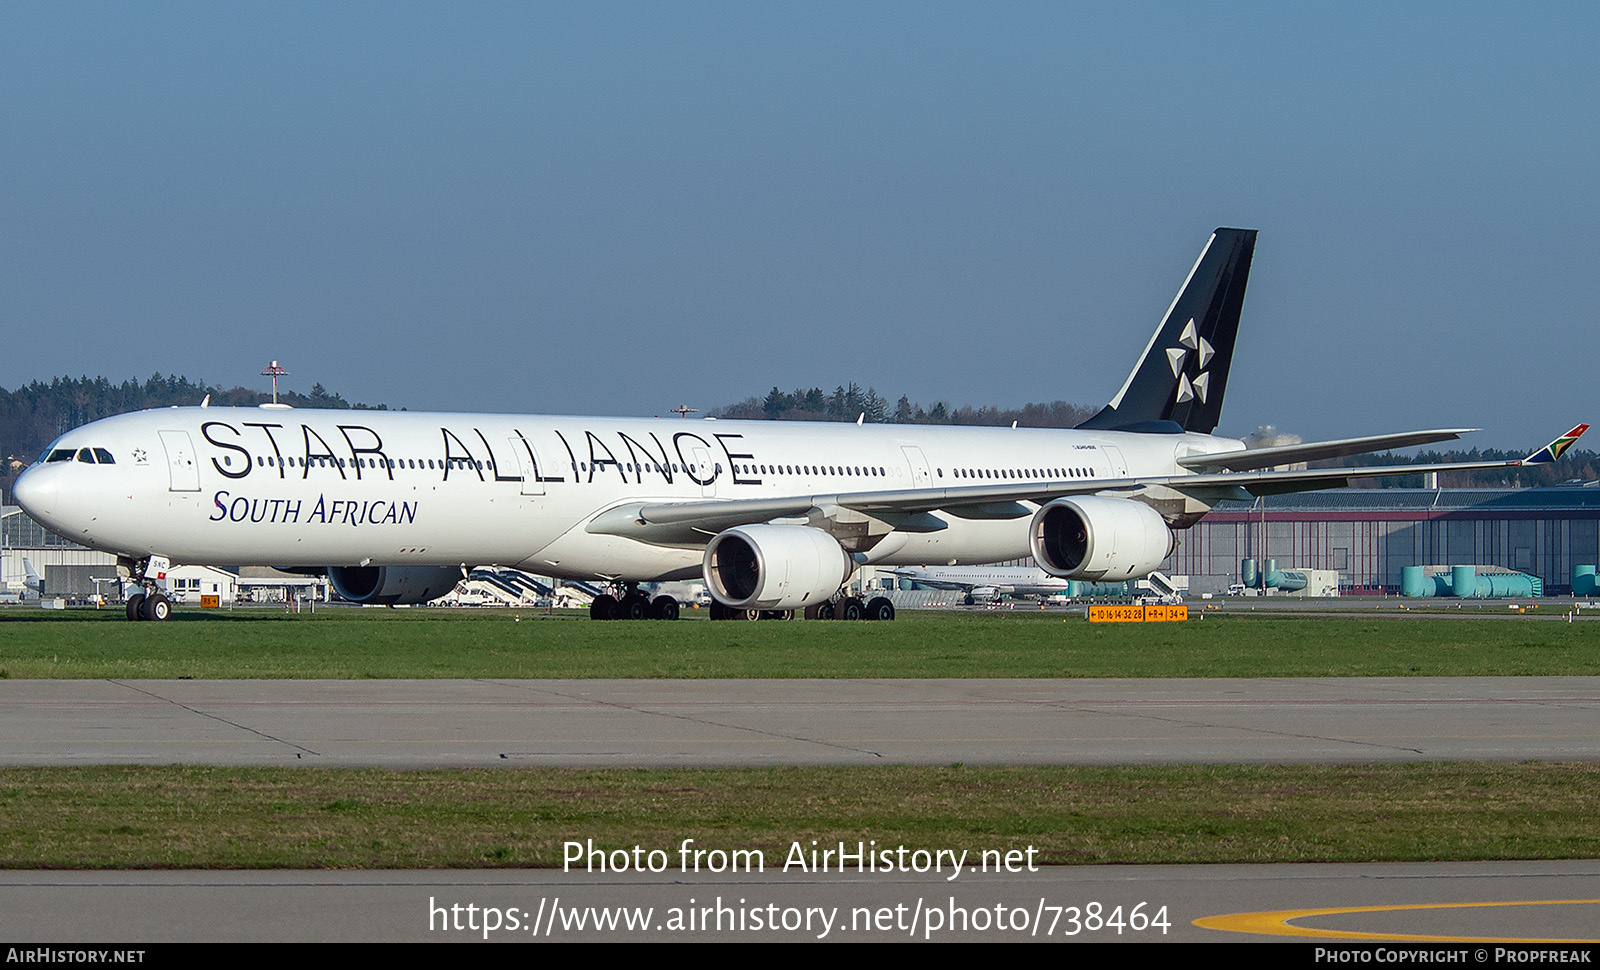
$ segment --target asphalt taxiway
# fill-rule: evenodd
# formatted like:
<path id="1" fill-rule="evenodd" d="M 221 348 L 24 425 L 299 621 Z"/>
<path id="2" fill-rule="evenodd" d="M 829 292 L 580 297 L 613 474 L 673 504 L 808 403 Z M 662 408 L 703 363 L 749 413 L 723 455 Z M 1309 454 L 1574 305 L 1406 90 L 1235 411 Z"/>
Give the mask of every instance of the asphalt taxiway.
<path id="1" fill-rule="evenodd" d="M 1461 760 L 1600 760 L 1600 677 L 1417 678 L 998 680 L 816 680 L 42 681 L 0 680 L 0 765 L 118 764 L 325 765 L 394 767 L 949 764 L 1319 763 Z"/>
<path id="2" fill-rule="evenodd" d="M 1591 861 L 1531 862 L 1048 867 L 1011 876 L 978 872 L 881 875 L 768 871 L 738 876 L 598 874 L 553 870 L 238 872 L 0 872 L 0 912 L 10 933 L 36 944 L 115 940 L 118 945 L 167 942 L 476 941 L 915 941 L 1276 942 L 1381 944 L 1402 952 L 1420 942 L 1460 944 L 1464 963 L 1498 962 L 1468 956 L 1501 940 L 1565 950 L 1594 948 L 1600 933 L 1600 866 Z"/>

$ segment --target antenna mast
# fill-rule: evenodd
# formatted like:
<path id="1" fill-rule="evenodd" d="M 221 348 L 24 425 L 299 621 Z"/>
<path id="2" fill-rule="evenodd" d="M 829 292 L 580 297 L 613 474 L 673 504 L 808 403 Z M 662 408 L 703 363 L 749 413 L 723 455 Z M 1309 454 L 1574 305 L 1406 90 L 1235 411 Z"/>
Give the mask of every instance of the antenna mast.
<path id="1" fill-rule="evenodd" d="M 280 366 L 278 360 L 272 360 L 269 366 L 261 372 L 263 376 L 270 376 L 272 379 L 272 402 L 275 407 L 278 403 L 278 389 L 277 384 L 279 376 L 287 376 L 289 372 Z"/>

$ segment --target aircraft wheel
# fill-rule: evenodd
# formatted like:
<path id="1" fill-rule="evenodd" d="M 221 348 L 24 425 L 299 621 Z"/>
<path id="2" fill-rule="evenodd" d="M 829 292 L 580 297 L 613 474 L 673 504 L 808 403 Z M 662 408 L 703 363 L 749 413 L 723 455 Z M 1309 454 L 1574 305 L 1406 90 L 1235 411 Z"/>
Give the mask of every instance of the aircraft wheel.
<path id="1" fill-rule="evenodd" d="M 964 595 L 963 600 L 964 605 L 970 606 L 975 604 L 975 598 L 970 592 Z"/>
<path id="2" fill-rule="evenodd" d="M 722 620 L 726 620 L 730 618 L 730 611 L 728 607 L 717 600 L 713 599 L 709 608 L 710 619 L 714 621 Z"/>
<path id="3" fill-rule="evenodd" d="M 770 620 L 789 620 L 793 618 L 793 610 L 771 610 L 769 611 L 761 611 L 761 619 Z"/>
<path id="4" fill-rule="evenodd" d="M 846 620 L 858 620 L 863 618 L 864 608 L 862 601 L 854 597 L 847 597 L 839 603 L 835 614 L 836 618 Z"/>
<path id="5" fill-rule="evenodd" d="M 738 620 L 751 621 L 755 621 L 763 618 L 763 611 L 754 609 L 733 609 L 731 612 L 731 618 Z"/>
<path id="6" fill-rule="evenodd" d="M 617 618 L 619 605 L 616 599 L 608 594 L 603 594 L 594 598 L 591 605 L 590 616 L 592 620 L 609 620 Z"/>
<path id="7" fill-rule="evenodd" d="M 145 594 L 141 593 L 136 593 L 129 596 L 126 601 L 126 618 L 131 621 L 142 620 L 141 607 L 145 599 Z"/>
<path id="8" fill-rule="evenodd" d="M 646 618 L 650 611 L 650 602 L 647 596 L 641 593 L 632 593 L 623 597 L 618 605 L 616 618 L 630 620 L 638 620 Z"/>
<path id="9" fill-rule="evenodd" d="M 895 616 L 895 610 L 891 601 L 886 597 L 876 597 L 867 602 L 865 609 L 865 618 L 872 620 L 893 620 Z"/>
<path id="10" fill-rule="evenodd" d="M 145 597 L 139 608 L 140 619 L 151 621 L 164 621 L 168 619 L 171 613 L 171 603 L 164 595 L 157 593 Z"/>
<path id="11" fill-rule="evenodd" d="M 835 605 L 831 602 L 824 602 L 815 606 L 815 618 L 823 620 L 831 620 L 835 618 L 836 612 Z"/>
<path id="12" fill-rule="evenodd" d="M 656 619 L 667 620 L 675 620 L 679 618 L 680 609 L 679 602 L 673 597 L 664 595 L 656 597 L 651 606 L 651 616 Z"/>

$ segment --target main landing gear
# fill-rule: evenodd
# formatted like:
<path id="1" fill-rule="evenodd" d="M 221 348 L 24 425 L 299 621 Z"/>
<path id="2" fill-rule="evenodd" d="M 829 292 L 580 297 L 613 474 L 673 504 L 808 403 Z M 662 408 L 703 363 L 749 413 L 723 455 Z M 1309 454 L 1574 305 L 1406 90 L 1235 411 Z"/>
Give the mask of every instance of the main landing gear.
<path id="1" fill-rule="evenodd" d="M 651 599 L 649 595 L 639 590 L 636 583 L 624 583 L 614 589 L 620 596 L 607 593 L 595 597 L 591 604 L 590 618 L 597 620 L 625 619 L 630 620 L 649 619 L 678 620 L 680 609 L 678 602 L 674 597 L 663 595 Z"/>
<path id="2" fill-rule="evenodd" d="M 590 618 L 594 620 L 635 620 L 646 619 L 677 620 L 681 609 L 675 597 L 663 595 L 652 598 L 634 583 L 618 583 L 608 592 L 595 597 L 590 606 Z M 848 596 L 807 607 L 803 612 L 804 619 L 891 620 L 895 618 L 895 607 L 887 597 L 879 596 L 863 602 L 859 597 Z M 710 620 L 789 620 L 795 618 L 795 610 L 736 609 L 713 599 L 709 611 Z"/>
<path id="3" fill-rule="evenodd" d="M 887 597 L 874 597 L 864 603 L 857 597 L 847 596 L 837 600 L 827 601 L 805 608 L 802 615 L 806 620 L 829 620 L 833 619 L 850 620 L 893 620 L 895 616 L 894 606 Z M 786 620 L 794 618 L 794 610 L 771 611 L 735 609 L 713 601 L 710 618 L 714 620 L 726 619 L 739 620 L 780 619 Z"/>
<path id="4" fill-rule="evenodd" d="M 737 609 L 726 605 L 713 599 L 709 611 L 711 620 L 788 620 L 793 618 L 794 610 L 771 610 Z"/>

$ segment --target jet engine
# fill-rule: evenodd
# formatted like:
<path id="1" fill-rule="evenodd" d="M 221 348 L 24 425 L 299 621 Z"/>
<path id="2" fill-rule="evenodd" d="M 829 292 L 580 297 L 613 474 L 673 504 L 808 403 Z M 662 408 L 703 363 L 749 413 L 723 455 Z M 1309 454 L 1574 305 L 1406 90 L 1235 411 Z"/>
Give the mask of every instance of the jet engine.
<path id="1" fill-rule="evenodd" d="M 761 524 L 734 528 L 720 533 L 709 542 L 703 560 L 703 577 L 717 600 L 736 609 L 780 610 L 800 609 L 832 597 L 855 569 L 855 563 L 830 534 L 810 527 Z"/>
<path id="2" fill-rule="evenodd" d="M 395 605 L 424 603 L 448 594 L 463 577 L 459 567 L 415 566 L 405 567 L 383 566 L 328 567 L 326 571 L 331 587 L 344 599 L 360 604 Z"/>
<path id="3" fill-rule="evenodd" d="M 1030 526 L 1030 545 L 1038 565 L 1050 574 L 1064 578 L 1093 581 L 1120 581 L 1149 575 L 1176 547 L 1176 537 L 1158 513 L 1147 505 L 1126 499 L 1085 496 L 1058 499 L 1043 506 L 1035 515 Z"/>

